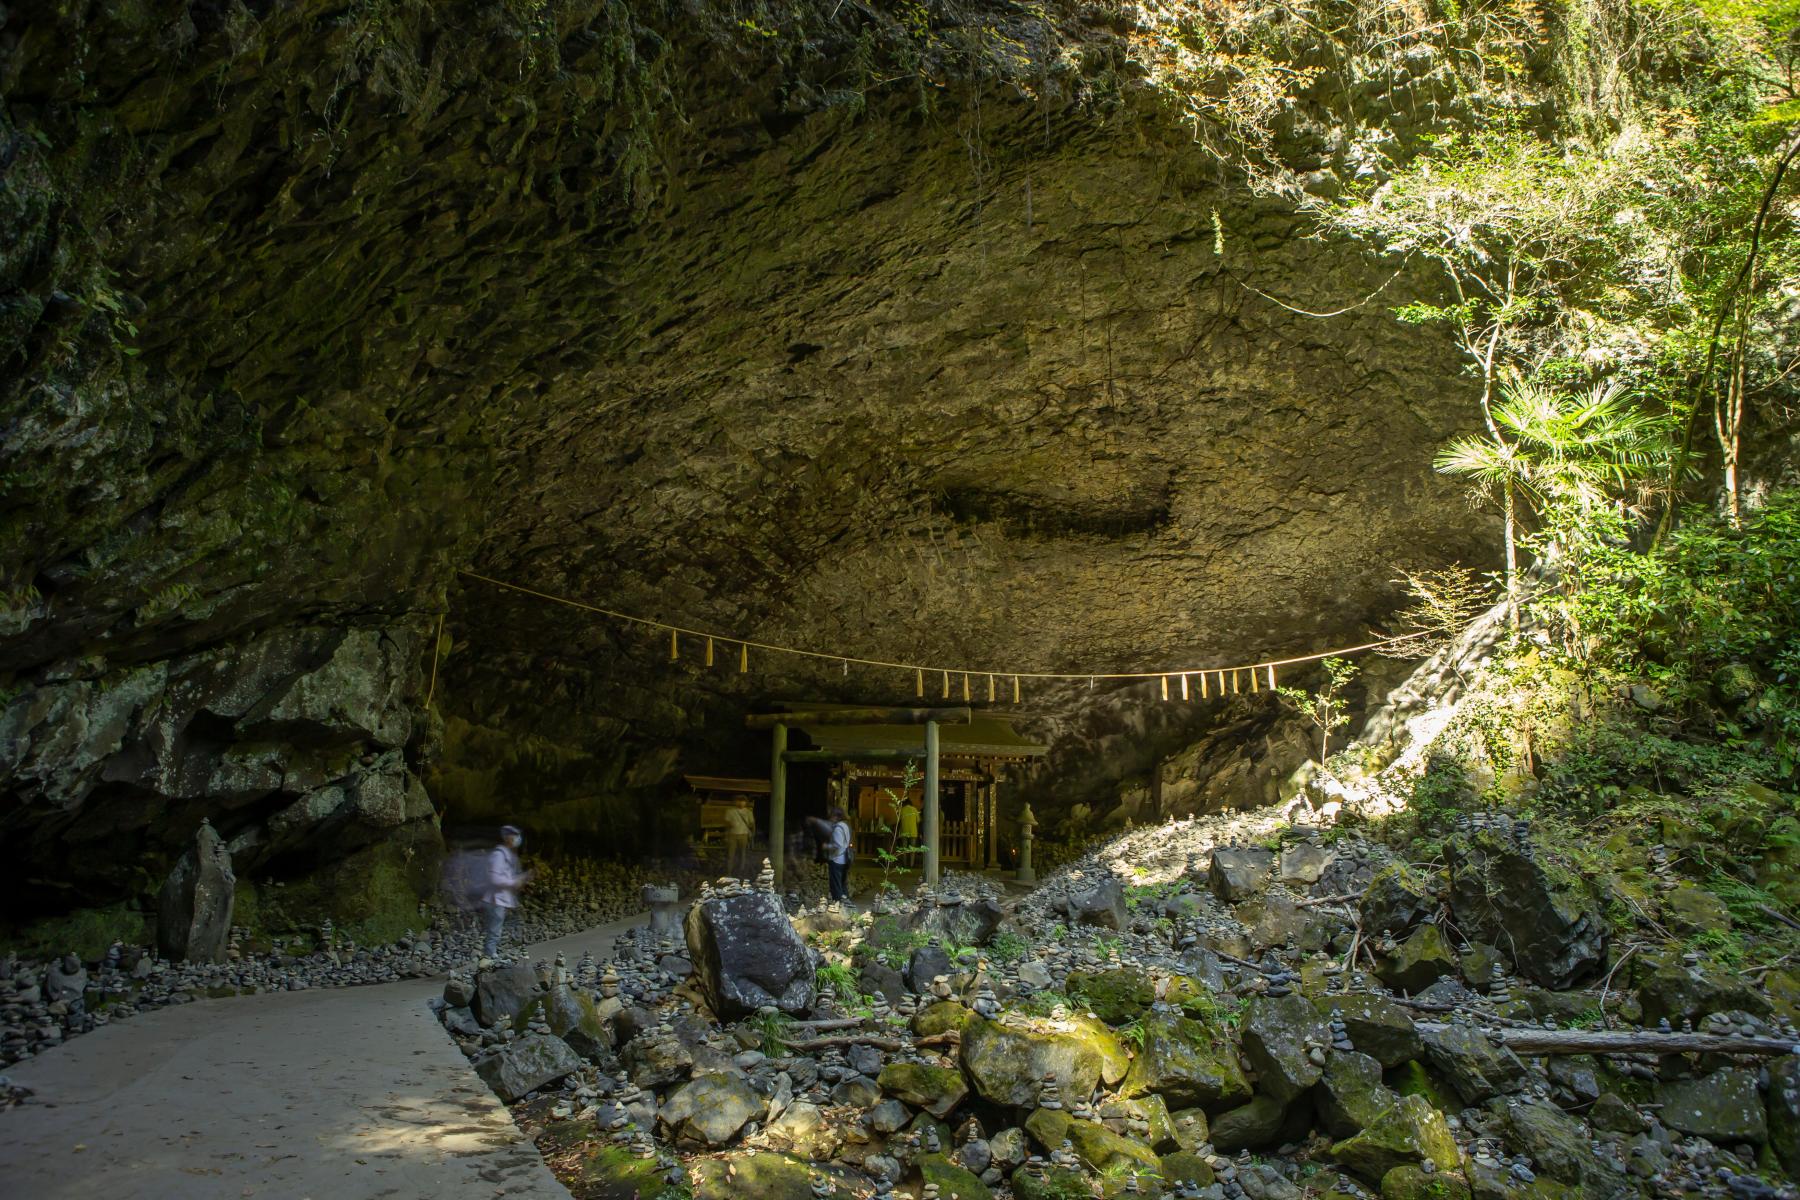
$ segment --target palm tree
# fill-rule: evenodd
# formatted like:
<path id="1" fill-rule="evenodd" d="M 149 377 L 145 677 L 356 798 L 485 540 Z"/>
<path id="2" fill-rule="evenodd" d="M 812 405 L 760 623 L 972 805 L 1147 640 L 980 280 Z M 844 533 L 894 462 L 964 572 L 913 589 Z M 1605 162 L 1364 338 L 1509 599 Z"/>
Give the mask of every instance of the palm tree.
<path id="1" fill-rule="evenodd" d="M 1588 511 L 1650 474 L 1669 450 L 1662 422 L 1635 407 L 1619 383 L 1597 384 L 1584 393 L 1563 393 L 1543 383 L 1514 376 L 1502 385 L 1500 401 L 1484 413 L 1489 436 L 1468 435 L 1448 442 L 1433 460 L 1436 471 L 1469 479 L 1476 500 L 1501 503 L 1505 548 L 1505 579 L 1509 619 L 1515 632 L 1519 625 L 1517 534 L 1528 511 L 1543 516 L 1554 509 L 1570 512 Z"/>

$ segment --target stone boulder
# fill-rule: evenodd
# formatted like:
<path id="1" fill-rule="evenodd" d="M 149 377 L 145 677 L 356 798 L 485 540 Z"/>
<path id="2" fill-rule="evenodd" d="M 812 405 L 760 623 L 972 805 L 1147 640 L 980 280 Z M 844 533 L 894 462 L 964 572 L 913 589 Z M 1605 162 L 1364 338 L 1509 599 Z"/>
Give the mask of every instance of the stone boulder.
<path id="1" fill-rule="evenodd" d="M 1160 1094 L 1171 1108 L 1198 1107 L 1212 1114 L 1243 1104 L 1251 1098 L 1251 1088 L 1240 1063 L 1237 1048 L 1225 1028 L 1178 1016 L 1158 1014 L 1143 1018 L 1143 1038 L 1126 1080 L 1125 1095 Z"/>
<path id="2" fill-rule="evenodd" d="M 1458 1025 L 1445 1025 L 1422 1033 L 1426 1059 L 1434 1070 L 1453 1088 L 1466 1104 L 1477 1105 L 1497 1095 L 1522 1091 L 1529 1082 L 1528 1070 L 1511 1048 L 1495 1045 L 1481 1032 L 1473 1027 Z"/>
<path id="3" fill-rule="evenodd" d="M 929 1037 L 952 1031 L 962 1033 L 970 1023 L 978 1019 L 978 1015 L 962 1004 L 954 1000 L 944 1000 L 929 1005 L 917 1010 L 912 1020 L 913 1032 L 920 1037 Z"/>
<path id="4" fill-rule="evenodd" d="M 481 970 L 476 977 L 473 1010 L 483 1026 L 492 1027 L 503 1018 L 515 1020 L 538 997 L 540 985 L 536 972 L 529 964 L 521 963 Z"/>
<path id="5" fill-rule="evenodd" d="M 1621 1170 L 1595 1151 L 1592 1132 L 1580 1121 L 1549 1102 L 1529 1102 L 1521 1097 L 1491 1100 L 1488 1107 L 1495 1114 L 1497 1126 L 1507 1146 L 1525 1154 L 1539 1173 L 1580 1188 L 1583 1200 L 1622 1200 L 1638 1195 Z"/>
<path id="6" fill-rule="evenodd" d="M 1413 1018 L 1405 1008 L 1384 997 L 1364 993 L 1330 997 L 1319 1002 L 1320 1011 L 1327 1016 L 1334 1010 L 1338 1012 L 1356 1050 L 1374 1057 L 1385 1068 L 1392 1068 L 1423 1055 L 1424 1045 Z"/>
<path id="7" fill-rule="evenodd" d="M 1699 1078 L 1663 1081 L 1656 1086 L 1655 1095 L 1661 1106 L 1659 1115 L 1664 1125 L 1723 1145 L 1747 1144 L 1762 1145 L 1768 1140 L 1767 1118 L 1755 1072 L 1728 1067 Z"/>
<path id="8" fill-rule="evenodd" d="M 924 1109 L 939 1119 L 947 1117 L 968 1094 L 969 1086 L 962 1073 L 955 1069 L 914 1062 L 896 1062 L 882 1068 L 876 1080 L 881 1090 L 916 1108 Z"/>
<path id="9" fill-rule="evenodd" d="M 925 1184 L 936 1184 L 937 1194 L 945 1197 L 957 1197 L 961 1200 L 992 1200 L 991 1190 L 975 1175 L 943 1154 L 922 1154 L 915 1164 Z"/>
<path id="10" fill-rule="evenodd" d="M 815 999 L 815 969 L 812 955 L 786 915 L 779 897 L 769 892 L 753 891 L 695 902 L 686 918 L 686 939 L 690 960 L 709 1004 L 719 1020 L 737 1020 L 769 1005 L 790 1014 L 806 1011 Z"/>
<path id="11" fill-rule="evenodd" d="M 1438 1171 L 1447 1172 L 1456 1169 L 1459 1161 L 1458 1147 L 1442 1115 L 1420 1096 L 1405 1096 L 1369 1124 L 1361 1133 L 1334 1144 L 1331 1152 L 1337 1160 L 1366 1180 L 1378 1183 L 1387 1172 L 1397 1167 L 1430 1161 Z"/>
<path id="12" fill-rule="evenodd" d="M 1280 855 L 1278 875 L 1281 882 L 1304 886 L 1309 886 L 1318 882 L 1334 859 L 1336 853 L 1329 847 L 1311 843 L 1299 843 L 1285 848 Z"/>
<path id="13" fill-rule="evenodd" d="M 1566 990 L 1605 970 L 1609 930 L 1593 889 L 1579 873 L 1560 864 L 1534 842 L 1498 828 L 1485 828 L 1455 835 L 1444 844 L 1450 872 L 1450 902 L 1457 928 L 1467 937 L 1510 948 L 1520 973 L 1551 989 Z"/>
<path id="14" fill-rule="evenodd" d="M 1122 886 L 1116 878 L 1109 875 L 1091 882 L 1072 887 L 1066 896 L 1065 907 L 1071 924 L 1085 924 L 1116 930 L 1124 930 L 1128 923 L 1128 913 Z"/>
<path id="15" fill-rule="evenodd" d="M 1800 1060 L 1789 1054 L 1770 1067 L 1766 1106 L 1770 1150 L 1790 1178 L 1800 1177 Z"/>
<path id="16" fill-rule="evenodd" d="M 578 991 L 567 984 L 559 984 L 532 998 L 523 1012 L 523 1019 L 517 1024 L 526 1025 L 535 1013 L 541 1013 L 553 1034 L 561 1038 L 585 1059 L 595 1060 L 614 1046 L 614 1031 L 598 1014 L 593 996 Z"/>
<path id="17" fill-rule="evenodd" d="M 1076 1154 L 1094 1170 L 1105 1173 L 1121 1169 L 1155 1172 L 1159 1165 L 1158 1157 L 1147 1146 L 1114 1133 L 1101 1124 L 1071 1117 L 1066 1111 L 1037 1109 L 1026 1120 L 1024 1128 L 1047 1153 L 1058 1149 L 1065 1139 L 1070 1142 Z"/>
<path id="18" fill-rule="evenodd" d="M 230 852 L 209 822 L 203 820 L 189 849 L 179 859 L 159 892 L 157 931 L 159 953 L 174 961 L 222 962 L 229 944 L 236 883 Z"/>
<path id="19" fill-rule="evenodd" d="M 903 973 L 906 986 L 916 993 L 926 994 L 934 978 L 940 975 L 950 976 L 954 970 L 954 965 L 945 951 L 936 944 L 915 948 L 911 953 Z"/>
<path id="20" fill-rule="evenodd" d="M 1123 1024 L 1143 1014 L 1157 999 L 1155 984 L 1150 977 L 1141 971 L 1128 968 L 1118 968 L 1095 972 L 1071 971 L 1065 979 L 1062 991 L 1101 1020 L 1113 1025 Z"/>
<path id="21" fill-rule="evenodd" d="M 691 1167 L 695 1180 L 693 1194 L 706 1200 L 815 1200 L 812 1182 L 816 1171 L 837 1187 L 838 1194 L 850 1194 L 856 1184 L 867 1185 L 858 1175 L 834 1165 L 819 1165 L 800 1155 L 771 1151 L 760 1153 L 704 1156 L 693 1160 Z"/>
<path id="22" fill-rule="evenodd" d="M 922 905 L 914 909 L 906 919 L 907 927 L 927 934 L 935 938 L 947 938 L 961 945 L 984 946 L 991 940 L 1006 913 L 999 902 L 990 897 Z"/>
<path id="23" fill-rule="evenodd" d="M 1364 1053 L 1332 1051 L 1328 1057 L 1317 1087 L 1315 1098 L 1321 1127 L 1334 1139 L 1344 1139 L 1355 1136 L 1395 1103 L 1399 1098 L 1383 1084 L 1381 1062 Z"/>
<path id="24" fill-rule="evenodd" d="M 765 1110 L 764 1100 L 739 1076 L 721 1073 L 704 1075 L 691 1080 L 673 1093 L 659 1111 L 659 1119 L 675 1137 L 714 1146 L 722 1145 L 736 1136 L 746 1123 L 761 1117 Z"/>
<path id="25" fill-rule="evenodd" d="M 1218 1115 L 1211 1123 L 1210 1139 L 1217 1150 L 1226 1153 L 1271 1145 L 1278 1141 L 1287 1116 L 1287 1104 L 1269 1094 L 1257 1094 L 1247 1103 Z"/>
<path id="26" fill-rule="evenodd" d="M 539 1034 L 530 1034 L 502 1046 L 493 1054 L 475 1063 L 476 1072 L 503 1102 L 511 1103 L 531 1092 L 564 1078 L 583 1067 L 582 1059 L 560 1038 Z"/>
<path id="27" fill-rule="evenodd" d="M 628 1043 L 621 1057 L 632 1082 L 643 1088 L 652 1089 L 664 1087 L 688 1079 L 694 1067 L 694 1053 L 676 1036 L 639 1036 Z"/>
<path id="28" fill-rule="evenodd" d="M 1234 904 L 1248 899 L 1264 889 L 1269 883 L 1273 873 L 1275 858 L 1271 851 L 1260 848 L 1236 849 L 1225 848 L 1213 851 L 1208 873 L 1208 886 L 1220 901 Z"/>
<path id="29" fill-rule="evenodd" d="M 1416 995 L 1440 979 L 1457 974 L 1459 970 L 1458 959 L 1438 925 L 1430 922 L 1419 925 L 1390 955 L 1385 956 L 1378 966 L 1377 975 L 1389 986 L 1410 995 Z"/>
<path id="30" fill-rule="evenodd" d="M 1297 993 L 1281 997 L 1258 997 L 1248 1001 L 1241 1032 L 1244 1054 L 1257 1073 L 1257 1089 L 1285 1105 L 1299 1096 L 1320 1079 L 1321 1067 L 1312 1060 L 1311 1050 L 1330 1045 L 1329 1030 L 1313 1004 Z"/>
<path id="31" fill-rule="evenodd" d="M 1358 914 L 1365 936 L 1390 935 L 1403 938 L 1414 927 L 1436 913 L 1439 903 L 1426 878 L 1406 865 L 1394 863 L 1375 873 L 1358 902 Z"/>
<path id="32" fill-rule="evenodd" d="M 1066 1101 L 1088 1098 L 1103 1079 L 1110 1084 L 1123 1078 L 1130 1061 L 1114 1036 L 1100 1022 L 1028 1020 L 1009 1017 L 1006 1023 L 975 1018 L 965 1025 L 960 1054 L 961 1065 L 978 1093 L 989 1102 L 1015 1108 L 1033 1107 L 1046 1074 L 1054 1078 Z"/>

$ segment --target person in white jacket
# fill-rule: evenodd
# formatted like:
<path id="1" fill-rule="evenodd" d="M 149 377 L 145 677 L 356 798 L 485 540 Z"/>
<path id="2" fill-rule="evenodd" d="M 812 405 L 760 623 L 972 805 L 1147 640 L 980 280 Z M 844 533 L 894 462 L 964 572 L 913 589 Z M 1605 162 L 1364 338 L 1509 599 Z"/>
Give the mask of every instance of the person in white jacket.
<path id="1" fill-rule="evenodd" d="M 491 958 L 497 956 L 500 939 L 508 913 L 518 906 L 518 891 L 530 881 L 531 874 L 523 870 L 518 851 L 523 842 L 522 832 L 516 827 L 508 825 L 501 829 L 501 844 L 495 847 L 488 856 L 488 889 L 484 897 L 484 954 Z"/>
<path id="2" fill-rule="evenodd" d="M 848 882 L 852 835 L 846 812 L 842 807 L 833 807 L 830 812 L 830 835 L 825 847 L 828 869 L 830 898 L 835 901 L 848 901 L 850 897 Z"/>

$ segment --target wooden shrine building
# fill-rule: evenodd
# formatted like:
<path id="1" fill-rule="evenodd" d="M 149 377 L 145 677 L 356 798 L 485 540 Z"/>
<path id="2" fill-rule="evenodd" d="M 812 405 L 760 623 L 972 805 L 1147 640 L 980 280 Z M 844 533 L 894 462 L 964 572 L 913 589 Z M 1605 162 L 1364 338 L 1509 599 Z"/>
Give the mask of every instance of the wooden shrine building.
<path id="1" fill-rule="evenodd" d="M 913 761 L 920 776 L 910 793 L 921 814 L 922 869 L 927 882 L 937 881 L 943 861 L 975 870 L 999 866 L 999 813 L 1001 776 L 1006 767 L 1045 755 L 1049 747 L 1024 740 L 1004 716 L 965 708 L 868 708 L 845 705 L 792 703 L 775 706 L 780 710 L 747 717 L 749 728 L 768 729 L 774 734 L 769 817 L 771 848 L 779 846 L 785 825 L 785 767 L 794 763 L 823 763 L 831 767 L 828 795 L 848 812 L 861 858 L 872 859 L 875 848 L 889 846 L 896 807 L 907 763 Z M 810 749 L 788 749 L 796 733 L 810 742 Z M 777 853 L 774 864 L 779 876 L 783 867 Z"/>

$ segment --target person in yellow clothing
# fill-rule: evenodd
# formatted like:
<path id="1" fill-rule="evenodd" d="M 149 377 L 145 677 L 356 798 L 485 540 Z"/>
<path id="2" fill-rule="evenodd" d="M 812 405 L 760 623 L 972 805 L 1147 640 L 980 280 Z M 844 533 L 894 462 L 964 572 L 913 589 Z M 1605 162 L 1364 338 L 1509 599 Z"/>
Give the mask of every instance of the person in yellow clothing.
<path id="1" fill-rule="evenodd" d="M 748 797 L 736 796 L 725 812 L 725 837 L 727 873 L 742 878 L 749 878 L 750 856 L 750 847 L 754 831 L 754 816 Z"/>
<path id="2" fill-rule="evenodd" d="M 918 844 L 920 811 L 912 802 L 910 796 L 902 799 L 896 818 L 896 840 L 897 850 L 902 853 Z"/>

